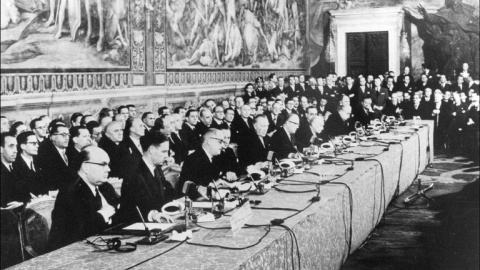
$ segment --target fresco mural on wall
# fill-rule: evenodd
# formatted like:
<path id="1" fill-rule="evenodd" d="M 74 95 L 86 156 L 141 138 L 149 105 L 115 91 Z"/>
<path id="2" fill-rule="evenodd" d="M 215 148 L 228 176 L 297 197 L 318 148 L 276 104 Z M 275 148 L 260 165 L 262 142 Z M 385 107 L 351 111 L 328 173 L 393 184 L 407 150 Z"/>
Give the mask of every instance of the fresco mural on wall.
<path id="1" fill-rule="evenodd" d="M 76 69 L 130 69 L 130 30 L 128 25 L 129 0 L 1 0 L 1 71 L 29 69 L 30 70 L 46 70 L 59 69 L 63 70 Z"/>
<path id="2" fill-rule="evenodd" d="M 261 1 L 247 0 L 166 0 L 167 34 L 167 68 L 259 68 L 292 69 L 305 67 L 305 43 L 306 23 L 305 0 L 265 0 Z"/>

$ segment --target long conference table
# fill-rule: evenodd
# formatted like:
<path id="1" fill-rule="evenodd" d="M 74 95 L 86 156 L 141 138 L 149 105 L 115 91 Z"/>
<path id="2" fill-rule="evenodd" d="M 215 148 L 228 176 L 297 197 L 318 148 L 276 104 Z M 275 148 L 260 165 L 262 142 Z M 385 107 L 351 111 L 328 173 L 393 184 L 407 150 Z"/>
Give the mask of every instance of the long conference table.
<path id="1" fill-rule="evenodd" d="M 129 253 L 109 251 L 88 244 L 83 240 L 50 253 L 35 258 L 15 266 L 10 269 L 199 269 L 299 269 L 299 263 L 302 269 L 340 269 L 349 254 L 355 251 L 365 240 L 381 220 L 387 206 L 397 192 L 404 192 L 433 159 L 433 121 L 424 120 L 415 122 L 409 121 L 406 126 L 399 126 L 387 133 L 383 133 L 375 136 L 379 140 L 398 142 L 389 146 L 389 150 L 384 152 L 386 145 L 373 141 L 365 141 L 354 147 L 348 148 L 348 152 L 338 156 L 344 159 L 362 159 L 353 163 L 353 170 L 346 169 L 352 166 L 351 162 L 314 165 L 310 171 L 321 176 L 310 173 L 295 174 L 280 182 L 276 189 L 272 189 L 264 195 L 249 195 L 250 200 L 261 200 L 260 205 L 251 207 L 253 214 L 247 225 L 233 236 L 230 229 L 229 216 L 224 216 L 211 223 L 202 223 L 203 228 L 193 234 L 193 238 L 185 242 L 166 241 L 152 246 L 139 245 L 136 251 Z M 335 179 L 320 186 L 320 201 L 312 203 L 311 198 L 317 195 L 315 182 Z M 282 219 L 288 217 L 283 224 L 291 230 L 293 235 L 285 227 L 267 225 L 274 219 Z M 123 242 L 132 242 L 141 238 L 140 236 L 120 236 Z M 112 236 L 102 236 L 106 239 Z"/>

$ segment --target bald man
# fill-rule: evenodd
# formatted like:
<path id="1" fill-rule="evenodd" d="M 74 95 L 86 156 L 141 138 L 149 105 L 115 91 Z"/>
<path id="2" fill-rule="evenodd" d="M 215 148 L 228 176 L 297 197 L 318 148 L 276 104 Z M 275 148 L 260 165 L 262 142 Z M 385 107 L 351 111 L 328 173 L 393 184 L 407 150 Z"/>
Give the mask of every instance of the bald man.
<path id="1" fill-rule="evenodd" d="M 52 213 L 52 224 L 48 242 L 50 250 L 54 250 L 70 244 L 101 232 L 116 223 L 116 212 L 119 201 L 119 197 L 115 192 L 114 188 L 107 182 L 110 170 L 109 165 L 110 159 L 107 153 L 103 150 L 94 146 L 88 146 L 79 153 L 78 160 L 72 168 L 76 171 L 76 175 L 71 184 L 65 188 L 60 190 L 56 199 L 54 209 Z"/>
<path id="2" fill-rule="evenodd" d="M 114 121 L 107 124 L 105 128 L 105 136 L 101 139 L 99 143 L 99 147 L 106 151 L 111 160 L 111 164 L 110 168 L 111 170 L 110 175 L 113 177 L 122 177 L 122 172 L 124 171 L 123 164 L 124 157 L 130 153 L 120 144 L 124 138 L 122 126 L 123 122 Z"/>

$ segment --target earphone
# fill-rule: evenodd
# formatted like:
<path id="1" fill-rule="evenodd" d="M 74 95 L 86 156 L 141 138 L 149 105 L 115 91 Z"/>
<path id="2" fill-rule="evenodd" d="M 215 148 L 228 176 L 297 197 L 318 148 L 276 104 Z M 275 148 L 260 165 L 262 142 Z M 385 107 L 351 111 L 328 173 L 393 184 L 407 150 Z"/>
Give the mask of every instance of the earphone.
<path id="1" fill-rule="evenodd" d="M 107 246 L 108 250 L 114 250 L 118 252 L 126 253 L 135 251 L 137 248 L 137 244 L 133 243 L 126 242 L 123 246 L 121 240 L 117 237 L 109 239 L 104 239 L 100 237 L 99 237 L 91 241 L 87 240 L 86 242 L 89 244 L 96 246 Z M 105 245 L 93 243 L 98 240 L 99 239 L 104 242 L 105 242 Z"/>

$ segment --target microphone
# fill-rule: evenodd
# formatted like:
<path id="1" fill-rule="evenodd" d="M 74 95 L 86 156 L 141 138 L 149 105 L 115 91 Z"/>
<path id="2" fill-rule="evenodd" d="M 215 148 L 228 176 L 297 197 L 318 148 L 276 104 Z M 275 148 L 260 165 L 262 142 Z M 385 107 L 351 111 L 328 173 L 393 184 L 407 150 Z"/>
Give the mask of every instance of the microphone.
<path id="1" fill-rule="evenodd" d="M 139 210 L 138 206 L 136 206 L 137 211 L 145 228 L 146 233 L 147 231 L 147 236 L 151 235 L 150 234 L 150 231 L 147 226 L 141 213 L 140 208 Z"/>
<path id="2" fill-rule="evenodd" d="M 182 191 L 182 193 L 186 195 L 187 197 L 187 195 L 190 191 L 191 189 L 196 187 L 196 184 L 191 181 L 186 181 L 183 186 Z"/>
<path id="3" fill-rule="evenodd" d="M 272 161 L 273 156 L 274 152 L 273 151 L 269 151 L 267 155 L 267 159 L 268 161 Z"/>

